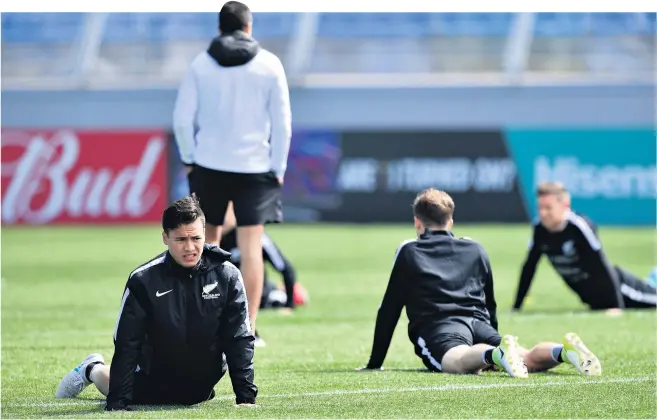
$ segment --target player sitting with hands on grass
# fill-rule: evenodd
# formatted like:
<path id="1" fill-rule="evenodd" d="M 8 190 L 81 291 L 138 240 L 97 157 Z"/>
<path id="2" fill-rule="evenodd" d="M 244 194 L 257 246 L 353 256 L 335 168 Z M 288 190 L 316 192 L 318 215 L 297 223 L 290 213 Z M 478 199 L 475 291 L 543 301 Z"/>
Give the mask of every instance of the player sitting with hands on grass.
<path id="1" fill-rule="evenodd" d="M 570 194 L 563 184 L 556 182 L 541 182 L 536 191 L 540 219 L 535 224 L 528 254 L 523 265 L 513 309 L 519 311 L 529 290 L 540 257 L 545 254 L 556 272 L 591 310 L 606 310 L 613 315 L 624 309 L 656 308 L 657 304 L 657 289 L 628 271 L 610 262 L 605 255 L 594 222 L 572 211 Z"/>
<path id="2" fill-rule="evenodd" d="M 249 320 L 247 300 L 241 273 L 230 261 L 230 254 L 213 245 L 205 245 L 205 217 L 194 194 L 173 203 L 164 211 L 162 221 L 162 239 L 169 249 L 131 271 L 125 288 L 114 332 L 114 355 L 110 366 L 105 365 L 101 354 L 92 354 L 63 378 L 56 391 L 56 398 L 75 398 L 92 382 L 106 398 L 106 410 L 126 410 L 131 405 L 145 404 L 156 405 L 192 405 L 215 398 L 214 387 L 228 370 L 236 397 L 236 403 L 241 406 L 255 406 L 257 389 L 254 383 L 254 337 Z"/>
<path id="3" fill-rule="evenodd" d="M 397 249 L 388 285 L 377 315 L 372 352 L 368 364 L 359 370 L 381 369 L 402 310 L 405 306 L 409 321 L 408 335 L 414 346 L 416 354 L 430 371 L 450 373 L 474 373 L 492 366 L 504 369 L 511 377 L 526 378 L 528 373 L 546 370 L 565 362 L 571 363 L 581 375 L 601 375 L 601 365 L 598 359 L 575 333 L 565 334 L 562 344 L 542 342 L 529 351 L 521 347 L 516 337 L 511 335 L 499 336 L 492 270 L 488 256 L 482 245 L 470 239 L 456 237 L 452 234 L 454 202 L 447 193 L 432 188 L 419 193 L 413 204 L 414 220 L 417 239 L 403 242 Z"/>

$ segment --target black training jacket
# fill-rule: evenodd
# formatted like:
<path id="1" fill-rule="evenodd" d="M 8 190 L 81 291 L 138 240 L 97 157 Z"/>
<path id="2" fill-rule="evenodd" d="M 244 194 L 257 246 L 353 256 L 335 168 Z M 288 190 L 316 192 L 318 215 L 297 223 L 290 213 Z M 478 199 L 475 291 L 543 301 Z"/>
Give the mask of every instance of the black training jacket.
<path id="1" fill-rule="evenodd" d="M 442 230 L 434 231 L 426 230 L 418 239 L 404 242 L 398 247 L 386 291 L 378 311 L 371 355 L 367 367 L 378 368 L 383 364 L 397 323 L 404 306 L 409 320 L 408 333 L 410 340 L 415 343 L 418 336 L 422 334 L 430 334 L 435 325 L 446 318 L 453 317 L 465 317 L 478 319 L 489 324 L 494 328 L 498 328 L 492 271 L 488 255 L 481 244 L 468 238 L 456 238 L 451 232 Z"/>
<path id="2" fill-rule="evenodd" d="M 251 331 L 245 289 L 240 272 L 230 261 L 230 254 L 215 246 L 205 245 L 200 261 L 194 268 L 184 268 L 175 262 L 169 253 L 165 252 L 135 269 L 130 275 L 125 288 L 114 333 L 115 350 L 110 369 L 110 386 L 107 402 L 107 409 L 123 408 L 132 402 L 135 379 L 137 373 L 161 384 L 171 384 L 181 395 L 181 399 L 208 396 L 225 371 L 227 365 L 237 403 L 255 403 L 257 388 L 254 382 L 254 366 L 253 361 L 255 337 Z"/>

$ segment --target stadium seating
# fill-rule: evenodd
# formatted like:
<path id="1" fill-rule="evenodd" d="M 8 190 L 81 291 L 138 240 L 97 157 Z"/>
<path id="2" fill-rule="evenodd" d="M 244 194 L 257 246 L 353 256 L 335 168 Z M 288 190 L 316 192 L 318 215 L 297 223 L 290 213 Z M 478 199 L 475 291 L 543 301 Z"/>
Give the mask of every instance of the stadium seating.
<path id="1" fill-rule="evenodd" d="M 322 73 L 379 72 L 500 72 L 503 67 L 503 53 L 514 18 L 513 13 L 322 13 L 319 17 L 316 42 L 310 60 L 309 71 Z M 534 38 L 528 64 L 532 71 L 594 71 L 619 67 L 626 71 L 654 69 L 654 37 L 657 13 L 538 13 L 534 28 Z M 109 15 L 102 39 L 96 73 L 114 77 L 118 74 L 152 74 L 162 78 L 166 74 L 175 79 L 198 51 L 205 47 L 217 30 L 217 13 L 115 13 Z M 80 13 L 2 13 L 3 76 L 25 75 L 26 67 L 34 74 L 68 68 L 85 28 L 85 15 Z M 279 55 L 285 63 L 291 40 L 295 33 L 298 15 L 291 13 L 255 13 L 254 33 L 264 46 Z M 32 60 L 27 67 L 23 60 Z"/>
<path id="2" fill-rule="evenodd" d="M 378 38 L 401 37 L 417 38 L 436 36 L 502 36 L 507 35 L 513 15 L 509 13 L 454 13 L 408 13 L 404 14 L 382 13 L 322 13 L 320 20 L 318 36 L 322 38 Z M 213 13 L 115 13 L 110 15 L 104 42 L 166 42 L 171 41 L 205 39 L 215 33 L 217 24 L 217 15 Z M 655 30 L 656 13 L 539 13 L 534 33 L 538 36 L 560 36 L 652 34 Z M 80 35 L 85 14 L 75 13 L 2 13 L 2 44 L 42 44 L 72 42 Z M 295 15 L 291 13 L 256 13 L 254 26 L 259 38 L 289 37 L 294 29 Z"/>

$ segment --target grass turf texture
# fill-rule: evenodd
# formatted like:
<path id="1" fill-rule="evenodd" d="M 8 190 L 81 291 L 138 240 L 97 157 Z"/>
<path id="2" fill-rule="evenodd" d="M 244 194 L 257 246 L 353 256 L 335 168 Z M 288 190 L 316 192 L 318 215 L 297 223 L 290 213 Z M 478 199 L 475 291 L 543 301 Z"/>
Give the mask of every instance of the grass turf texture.
<path id="1" fill-rule="evenodd" d="M 501 332 L 518 335 L 522 344 L 528 347 L 541 340 L 559 341 L 565 332 L 576 330 L 604 364 L 602 378 L 581 378 L 571 366 L 563 365 L 548 373 L 532 375 L 529 380 L 515 380 L 501 373 L 487 373 L 477 377 L 425 373 L 407 338 L 405 312 L 399 323 L 382 372 L 354 372 L 369 359 L 376 312 L 387 283 L 396 245 L 415 234 L 410 226 L 281 225 L 267 230 L 297 267 L 299 280 L 310 292 L 311 302 L 291 316 L 266 311 L 260 313 L 257 326 L 268 346 L 256 349 L 255 363 L 260 407 L 254 409 L 236 408 L 228 376 L 217 385 L 217 399 L 191 408 L 169 407 L 143 407 L 140 411 L 110 414 L 114 418 L 528 418 L 655 418 L 655 311 L 638 311 L 615 318 L 587 311 L 543 259 L 521 314 L 509 314 L 530 233 L 529 226 L 457 226 L 454 233 L 480 240 L 490 253 L 495 277 Z M 92 384 L 75 400 L 55 400 L 54 391 L 61 377 L 91 352 L 101 352 L 109 364 L 113 352 L 112 334 L 125 282 L 130 271 L 164 249 L 157 226 L 137 227 L 24 227 L 3 227 L 2 238 L 2 416 L 6 418 L 46 418 L 50 417 L 105 418 L 110 415 L 102 410 L 102 397 Z M 601 228 L 601 237 L 609 258 L 643 278 L 654 264 L 654 230 Z"/>

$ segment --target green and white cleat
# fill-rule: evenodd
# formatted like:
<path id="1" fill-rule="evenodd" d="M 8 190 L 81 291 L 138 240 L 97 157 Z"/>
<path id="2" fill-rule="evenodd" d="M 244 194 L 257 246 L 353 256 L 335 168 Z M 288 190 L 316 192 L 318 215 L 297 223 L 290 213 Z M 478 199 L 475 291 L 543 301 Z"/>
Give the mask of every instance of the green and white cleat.
<path id="1" fill-rule="evenodd" d="M 504 369 L 511 377 L 522 378 L 528 378 L 528 371 L 524 361 L 520 353 L 520 348 L 517 337 L 510 335 L 504 335 L 502 339 L 501 343 L 493 354 L 493 358 L 496 365 Z"/>
<path id="2" fill-rule="evenodd" d="M 563 342 L 564 348 L 562 352 L 562 358 L 573 365 L 581 375 L 600 376 L 602 372 L 601 364 L 598 358 L 588 349 L 579 336 L 575 333 L 569 333 L 564 336 Z"/>

